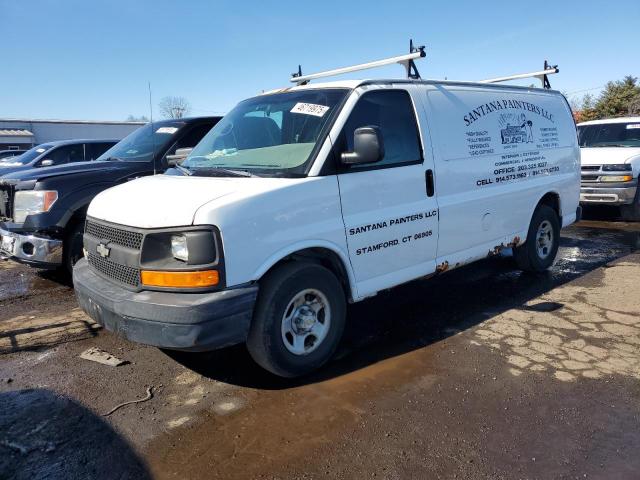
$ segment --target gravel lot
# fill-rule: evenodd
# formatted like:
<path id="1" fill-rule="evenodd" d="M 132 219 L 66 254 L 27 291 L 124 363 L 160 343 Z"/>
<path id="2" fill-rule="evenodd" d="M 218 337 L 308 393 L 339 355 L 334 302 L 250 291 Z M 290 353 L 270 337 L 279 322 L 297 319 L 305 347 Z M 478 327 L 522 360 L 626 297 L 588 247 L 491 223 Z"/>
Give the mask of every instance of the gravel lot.
<path id="1" fill-rule="evenodd" d="M 348 328 L 336 359 L 318 374 L 296 381 L 278 379 L 257 369 L 242 346 L 205 354 L 182 354 L 129 343 L 102 330 L 78 309 L 71 289 L 54 276 L 7 262 L 0 263 L 0 478 L 603 478 L 638 479 L 640 439 L 640 253 L 640 226 L 612 221 L 585 221 L 564 231 L 558 262 L 548 274 L 533 276 L 514 271 L 510 258 L 494 258 L 424 281 L 411 283 L 350 307 Z M 95 345 L 128 362 L 112 368 L 79 358 L 80 353 Z M 123 407 L 107 417 L 103 415 L 122 402 L 143 398 L 151 386 L 153 399 Z"/>

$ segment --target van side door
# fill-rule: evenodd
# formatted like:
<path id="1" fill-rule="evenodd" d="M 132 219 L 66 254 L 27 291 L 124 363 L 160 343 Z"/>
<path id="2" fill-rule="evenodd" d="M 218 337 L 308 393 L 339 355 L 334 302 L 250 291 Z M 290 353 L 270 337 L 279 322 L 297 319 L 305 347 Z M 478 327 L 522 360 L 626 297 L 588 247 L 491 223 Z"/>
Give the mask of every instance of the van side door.
<path id="1" fill-rule="evenodd" d="M 335 156 L 339 169 L 338 178 L 343 216 L 350 259 L 355 275 L 359 296 L 365 296 L 430 273 L 434 271 L 438 237 L 438 208 L 435 194 L 429 183 L 433 177 L 433 160 L 430 147 L 426 152 L 418 121 L 426 127 L 420 116 L 423 109 L 413 97 L 415 90 L 410 86 L 402 89 L 372 88 L 360 95 L 334 145 Z M 346 166 L 340 163 L 341 154 L 354 151 L 354 130 L 366 126 L 377 126 L 381 134 L 384 146 L 384 157 L 378 163 Z"/>

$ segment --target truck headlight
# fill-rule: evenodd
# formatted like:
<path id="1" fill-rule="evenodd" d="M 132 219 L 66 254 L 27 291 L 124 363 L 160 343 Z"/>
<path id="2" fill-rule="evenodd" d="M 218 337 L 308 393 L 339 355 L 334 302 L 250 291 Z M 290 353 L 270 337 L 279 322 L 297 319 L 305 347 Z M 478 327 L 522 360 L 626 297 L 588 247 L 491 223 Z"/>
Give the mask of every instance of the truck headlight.
<path id="1" fill-rule="evenodd" d="M 30 215 L 43 213 L 49 211 L 58 198 L 58 191 L 33 190 L 31 191 L 17 191 L 15 195 L 14 204 L 14 221 L 17 223 L 24 223 L 26 217 Z"/>
<path id="2" fill-rule="evenodd" d="M 188 262 L 189 258 L 189 254 L 187 242 L 187 238 L 183 235 L 173 235 L 171 238 L 171 250 L 173 257 L 184 262 Z"/>
<path id="3" fill-rule="evenodd" d="M 627 182 L 632 180 L 634 176 L 630 175 L 609 175 L 605 176 L 601 176 L 600 179 L 601 182 Z"/>

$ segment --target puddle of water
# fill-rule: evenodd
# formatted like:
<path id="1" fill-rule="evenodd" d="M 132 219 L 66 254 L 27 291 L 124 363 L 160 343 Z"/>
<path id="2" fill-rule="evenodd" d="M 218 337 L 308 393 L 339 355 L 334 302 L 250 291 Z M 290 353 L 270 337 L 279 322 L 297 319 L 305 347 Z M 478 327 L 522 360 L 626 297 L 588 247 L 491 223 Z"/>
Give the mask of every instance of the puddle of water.
<path id="1" fill-rule="evenodd" d="M 16 264 L 10 261 L 0 262 L 0 301 L 4 301 L 38 292 L 38 293 L 66 287 L 52 278 L 52 273 L 48 272 L 40 272 L 25 266 Z"/>

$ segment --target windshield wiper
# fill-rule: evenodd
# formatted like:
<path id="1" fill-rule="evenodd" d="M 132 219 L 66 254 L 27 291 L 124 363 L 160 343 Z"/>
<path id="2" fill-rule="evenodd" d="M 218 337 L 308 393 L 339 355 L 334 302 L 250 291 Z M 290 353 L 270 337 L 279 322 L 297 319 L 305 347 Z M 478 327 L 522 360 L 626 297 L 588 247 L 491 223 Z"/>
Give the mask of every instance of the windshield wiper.
<path id="1" fill-rule="evenodd" d="M 105 161 L 124 161 L 124 160 L 118 157 L 112 156 L 102 160 Z"/>
<path id="2" fill-rule="evenodd" d="M 172 167 L 178 170 L 186 176 L 192 176 L 193 174 L 193 172 L 185 167 L 179 164 L 176 164 Z"/>
<path id="3" fill-rule="evenodd" d="M 223 167 L 199 167 L 194 169 L 190 174 L 198 173 L 202 171 L 213 176 L 222 176 L 245 177 L 254 177 L 258 176 L 247 171 L 241 170 L 228 169 Z"/>

